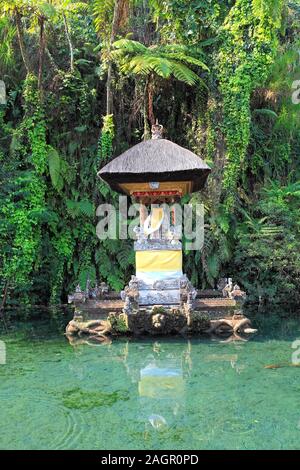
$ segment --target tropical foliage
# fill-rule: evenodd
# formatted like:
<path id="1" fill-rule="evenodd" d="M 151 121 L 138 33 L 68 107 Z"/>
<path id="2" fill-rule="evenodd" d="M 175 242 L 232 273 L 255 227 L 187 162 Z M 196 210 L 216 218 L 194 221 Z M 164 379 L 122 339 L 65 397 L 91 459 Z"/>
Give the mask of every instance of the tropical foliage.
<path id="1" fill-rule="evenodd" d="M 300 0 L 193 0 L 186 2 L 175 0 L 89 0 L 78 2 L 70 0 L 2 0 L 0 7 L 0 78 L 5 84 L 6 96 L 1 96 L 0 115 L 0 292 L 7 305 L 60 304 L 79 281 L 83 288 L 87 279 L 105 281 L 114 289 L 121 289 L 132 275 L 134 263 L 131 242 L 122 240 L 98 240 L 95 234 L 97 205 L 102 202 L 115 203 L 116 195 L 95 176 L 105 162 L 149 135 L 150 125 L 158 118 L 165 128 L 168 138 L 200 154 L 213 168 L 205 192 L 193 195 L 191 202 L 203 201 L 205 208 L 205 242 L 202 252 L 185 252 L 185 267 L 194 284 L 200 287 L 215 287 L 219 277 L 232 275 L 255 302 L 285 302 L 298 307 L 300 287 L 300 214 L 299 210 L 300 178 L 300 71 L 299 48 Z"/>

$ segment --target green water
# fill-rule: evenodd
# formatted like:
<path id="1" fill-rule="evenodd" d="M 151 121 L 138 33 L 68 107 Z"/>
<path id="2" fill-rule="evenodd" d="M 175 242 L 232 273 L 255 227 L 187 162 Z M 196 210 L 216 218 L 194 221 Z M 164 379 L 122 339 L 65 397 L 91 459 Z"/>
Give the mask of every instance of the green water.
<path id="1" fill-rule="evenodd" d="M 217 340 L 151 339 L 135 341 L 120 340 L 107 344 L 84 344 L 72 346 L 63 335 L 62 330 L 45 321 L 19 324 L 0 336 L 6 347 L 6 364 L 0 364 L 0 420 L 1 426 L 0 449 L 300 449 L 300 367 L 285 367 L 266 370 L 265 365 L 291 361 L 292 342 L 300 337 L 300 322 L 280 319 L 270 329 L 266 320 L 259 325 L 260 333 L 247 342 L 223 343 Z"/>

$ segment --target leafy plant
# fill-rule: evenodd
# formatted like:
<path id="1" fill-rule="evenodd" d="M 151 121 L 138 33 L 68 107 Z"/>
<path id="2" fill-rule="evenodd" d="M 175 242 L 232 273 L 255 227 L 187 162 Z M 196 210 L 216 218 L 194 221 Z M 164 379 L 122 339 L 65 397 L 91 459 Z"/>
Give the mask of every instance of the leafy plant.
<path id="1" fill-rule="evenodd" d="M 153 107 L 154 80 L 155 76 L 170 80 L 171 76 L 191 86 L 198 84 L 205 86 L 205 83 L 201 77 L 192 70 L 191 66 L 195 66 L 205 71 L 209 70 L 206 64 L 195 55 L 199 56 L 199 52 L 181 44 L 165 45 L 156 45 L 147 47 L 138 41 L 123 38 L 113 43 L 114 49 L 111 54 L 114 60 L 119 64 L 121 72 L 144 76 L 146 77 L 146 90 L 148 95 L 149 115 L 149 119 L 153 125 L 155 121 Z"/>

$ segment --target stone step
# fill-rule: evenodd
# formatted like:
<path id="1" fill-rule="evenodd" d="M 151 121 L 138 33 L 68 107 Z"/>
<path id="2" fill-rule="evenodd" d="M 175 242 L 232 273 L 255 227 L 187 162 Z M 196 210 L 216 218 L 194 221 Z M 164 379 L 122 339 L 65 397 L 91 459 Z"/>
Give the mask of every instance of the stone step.
<path id="1" fill-rule="evenodd" d="M 94 312 L 98 311 L 100 313 L 102 312 L 107 314 L 111 311 L 120 311 L 123 309 L 124 303 L 121 299 L 116 299 L 114 300 L 88 300 L 84 303 L 80 304 L 80 308 L 78 309 L 88 312 Z M 226 309 L 234 307 L 236 303 L 233 299 L 225 298 L 204 298 L 200 299 L 195 299 L 195 309 L 203 310 Z M 159 305 L 157 298 L 153 305 Z"/>

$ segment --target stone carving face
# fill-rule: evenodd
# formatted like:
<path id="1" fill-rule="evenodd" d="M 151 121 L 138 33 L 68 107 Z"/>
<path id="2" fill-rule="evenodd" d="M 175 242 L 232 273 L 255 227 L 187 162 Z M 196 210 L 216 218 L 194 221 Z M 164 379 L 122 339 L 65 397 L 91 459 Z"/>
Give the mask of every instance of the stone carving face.
<path id="1" fill-rule="evenodd" d="M 166 319 L 165 315 L 161 314 L 155 314 L 157 315 L 153 315 L 152 320 L 153 327 L 156 329 L 160 329 L 164 326 Z"/>

